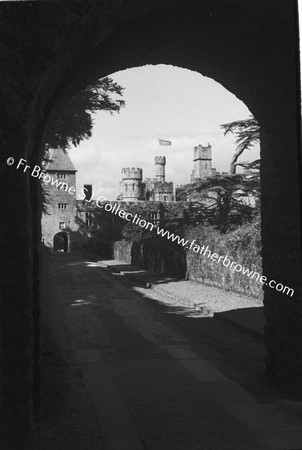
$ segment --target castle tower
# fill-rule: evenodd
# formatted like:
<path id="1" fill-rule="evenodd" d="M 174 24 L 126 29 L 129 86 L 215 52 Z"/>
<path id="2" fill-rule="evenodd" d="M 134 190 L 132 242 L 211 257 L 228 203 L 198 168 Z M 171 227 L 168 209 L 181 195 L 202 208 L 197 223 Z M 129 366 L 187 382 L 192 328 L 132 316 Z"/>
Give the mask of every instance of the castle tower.
<path id="1" fill-rule="evenodd" d="M 155 159 L 155 168 L 156 166 L 155 176 L 158 182 L 165 182 L 165 170 L 166 160 L 165 156 L 156 156 Z"/>
<path id="2" fill-rule="evenodd" d="M 76 201 L 76 171 L 71 160 L 66 152 L 61 149 L 55 149 L 50 152 L 49 158 L 49 162 L 43 165 L 43 172 L 46 174 L 44 188 L 47 194 L 47 214 L 42 214 L 42 240 L 46 246 L 55 250 L 66 251 L 70 251 L 70 231 L 74 231 L 77 227 L 75 220 L 77 210 Z"/>
<path id="3" fill-rule="evenodd" d="M 210 144 L 205 147 L 199 144 L 199 145 L 194 147 L 193 151 L 193 155 L 194 167 L 191 177 L 191 182 L 193 182 L 213 175 L 212 164 L 212 148 Z"/>
<path id="4" fill-rule="evenodd" d="M 122 174 L 122 180 L 120 184 L 120 194 L 119 199 L 127 201 L 137 201 L 142 199 L 143 195 L 143 186 L 142 181 L 143 173 L 142 168 L 138 168 L 130 167 L 132 168 L 123 168 L 121 172 Z"/>

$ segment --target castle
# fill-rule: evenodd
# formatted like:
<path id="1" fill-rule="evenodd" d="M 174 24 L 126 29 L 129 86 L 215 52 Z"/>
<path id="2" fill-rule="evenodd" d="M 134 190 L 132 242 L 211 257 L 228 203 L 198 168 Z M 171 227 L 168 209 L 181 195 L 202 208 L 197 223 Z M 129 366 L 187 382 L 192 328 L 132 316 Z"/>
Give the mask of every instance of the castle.
<path id="1" fill-rule="evenodd" d="M 76 241 L 92 238 L 94 232 L 103 228 L 114 229 L 119 219 L 111 215 L 105 214 L 98 203 L 92 199 L 92 185 L 85 185 L 85 196 L 80 200 L 76 198 L 76 170 L 69 156 L 61 149 L 54 149 L 48 157 L 48 162 L 43 165 L 43 171 L 51 177 L 51 182 L 46 184 L 44 188 L 47 200 L 47 212 L 42 217 L 42 242 L 51 249 L 59 251 L 68 251 L 73 249 Z M 148 202 L 150 211 L 150 217 L 158 218 L 158 209 L 161 202 L 175 202 L 173 182 L 167 182 L 165 176 L 166 156 L 155 156 L 155 177 L 143 179 L 143 168 L 122 168 L 122 179 L 120 183 L 120 193 L 117 198 L 117 202 L 124 202 L 128 204 L 138 204 L 142 206 Z M 209 143 L 207 147 L 199 145 L 193 149 L 194 168 L 191 177 L 191 183 L 218 174 L 212 166 L 212 148 Z"/>
<path id="2" fill-rule="evenodd" d="M 122 176 L 122 179 L 120 183 L 120 193 L 116 200 L 132 201 L 134 202 L 141 201 L 150 201 L 165 202 L 174 200 L 173 186 L 173 182 L 166 182 L 165 177 L 166 156 L 155 156 L 155 179 L 147 178 L 143 181 L 143 168 L 123 168 L 121 172 Z"/>

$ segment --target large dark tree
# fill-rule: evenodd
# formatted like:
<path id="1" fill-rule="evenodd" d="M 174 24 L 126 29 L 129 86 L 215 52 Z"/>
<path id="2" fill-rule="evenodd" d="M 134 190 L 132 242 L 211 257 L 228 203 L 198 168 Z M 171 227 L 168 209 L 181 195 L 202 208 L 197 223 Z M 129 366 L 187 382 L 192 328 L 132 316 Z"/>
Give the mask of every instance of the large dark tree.
<path id="1" fill-rule="evenodd" d="M 93 124 L 93 114 L 99 111 L 106 111 L 110 113 L 119 112 L 121 108 L 125 106 L 125 102 L 120 98 L 123 92 L 123 88 L 109 77 L 98 79 L 96 83 L 88 86 L 79 92 L 66 106 L 60 115 L 53 118 L 48 125 L 44 138 L 44 143 L 45 150 L 52 148 L 62 148 L 64 151 L 72 145 L 77 146 L 82 140 L 90 138 L 92 134 Z"/>
<path id="2" fill-rule="evenodd" d="M 54 113 L 47 127 L 42 145 L 43 145 L 43 160 L 48 161 L 48 150 L 52 149 L 61 148 L 64 150 L 68 149 L 71 145 L 77 146 L 82 141 L 91 137 L 93 128 L 93 115 L 99 111 L 106 111 L 110 113 L 119 112 L 121 108 L 125 106 L 125 102 L 121 99 L 124 89 L 109 77 L 104 77 L 93 84 L 87 86 L 78 93 L 66 106 L 60 114 Z M 47 194 L 42 187 L 41 191 L 42 209 L 44 213 L 47 213 Z"/>
<path id="3" fill-rule="evenodd" d="M 259 172 L 255 172 L 250 175 L 239 175 L 225 176 L 219 175 L 195 182 L 178 188 L 177 196 L 179 200 L 191 201 L 191 209 L 187 211 L 189 223 L 194 223 L 194 221 L 201 223 L 208 223 L 214 226 L 222 232 L 226 232 L 236 225 L 240 225 L 246 221 L 249 221 L 259 211 L 259 199 L 260 185 Z"/>
<path id="4" fill-rule="evenodd" d="M 236 166 L 241 165 L 247 167 L 249 163 L 238 163 L 238 159 L 241 154 L 246 150 L 251 148 L 256 144 L 260 142 L 260 128 L 259 124 L 255 118 L 251 114 L 250 118 L 243 120 L 235 121 L 221 125 L 221 127 L 224 131 L 224 136 L 232 132 L 236 137 L 236 149 L 232 158 L 230 166 L 230 175 L 236 174 Z"/>

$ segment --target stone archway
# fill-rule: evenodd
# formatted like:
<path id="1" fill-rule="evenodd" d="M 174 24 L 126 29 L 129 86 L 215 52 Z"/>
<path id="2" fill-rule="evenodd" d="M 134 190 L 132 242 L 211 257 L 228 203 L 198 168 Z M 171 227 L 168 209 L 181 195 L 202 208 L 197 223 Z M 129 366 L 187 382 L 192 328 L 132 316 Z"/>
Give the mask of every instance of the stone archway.
<path id="1" fill-rule="evenodd" d="M 68 233 L 60 232 L 55 235 L 54 234 L 53 243 L 53 251 L 60 252 L 68 252 L 69 248 L 69 238 L 67 234 Z"/>
<path id="2" fill-rule="evenodd" d="M 0 126 L 2 141 L 0 160 L 1 176 L 1 192 L 8 193 L 0 199 L 1 231 L 0 243 L 2 280 L 0 292 L 2 299 L 0 314 L 2 338 L 1 356 L 4 362 L 2 369 L 5 381 L 2 387 L 1 419 L 5 427 L 13 429 L 21 436 L 27 435 L 31 427 L 33 382 L 33 361 L 39 349 L 35 350 L 34 331 L 39 329 L 39 314 L 33 314 L 39 307 L 40 284 L 38 276 L 41 208 L 38 182 L 29 175 L 5 163 L 9 157 L 26 159 L 30 165 L 41 164 L 41 139 L 49 118 L 60 113 L 65 104 L 86 84 L 98 78 L 120 70 L 145 64 L 169 64 L 194 70 L 219 82 L 248 106 L 261 125 L 262 197 L 262 242 L 263 274 L 295 289 L 295 300 L 290 299 L 275 290 L 265 287 L 264 308 L 266 319 L 267 371 L 273 381 L 299 390 L 302 371 L 301 233 L 302 185 L 300 142 L 300 93 L 298 73 L 298 48 L 297 3 L 279 0 L 206 0 L 197 2 L 193 0 L 103 0 L 90 0 L 86 2 L 2 2 L 1 7 L 3 36 L 1 54 L 4 60 L 0 75 L 3 116 Z"/>

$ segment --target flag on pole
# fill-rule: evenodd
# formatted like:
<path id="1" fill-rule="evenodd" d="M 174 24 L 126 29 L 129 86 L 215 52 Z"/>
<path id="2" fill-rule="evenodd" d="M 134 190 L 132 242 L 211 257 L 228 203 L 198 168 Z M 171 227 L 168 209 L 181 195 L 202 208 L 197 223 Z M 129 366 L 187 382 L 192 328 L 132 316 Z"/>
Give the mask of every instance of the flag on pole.
<path id="1" fill-rule="evenodd" d="M 173 141 L 167 140 L 166 140 L 158 138 L 159 144 L 160 145 L 167 146 L 171 146 L 172 142 Z"/>

